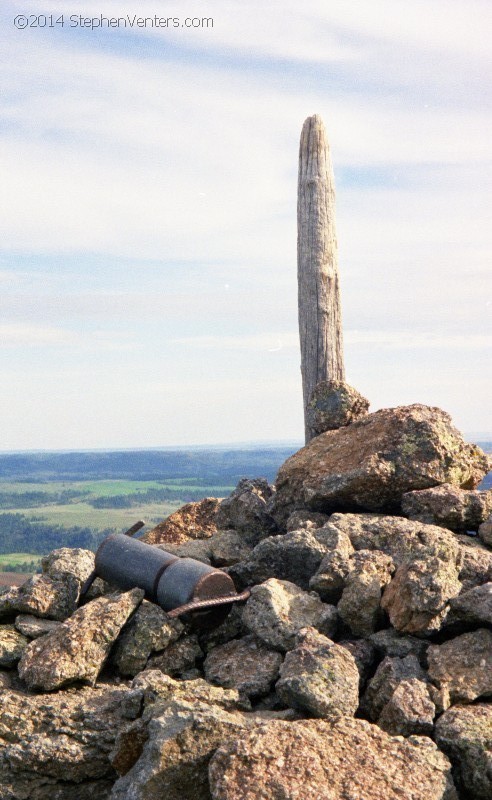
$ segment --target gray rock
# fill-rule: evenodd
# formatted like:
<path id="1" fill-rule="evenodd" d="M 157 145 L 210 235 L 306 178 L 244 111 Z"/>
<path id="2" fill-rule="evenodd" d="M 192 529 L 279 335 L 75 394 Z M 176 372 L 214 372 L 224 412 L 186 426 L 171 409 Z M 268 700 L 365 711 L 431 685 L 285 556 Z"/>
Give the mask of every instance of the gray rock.
<path id="1" fill-rule="evenodd" d="M 456 622 L 471 625 L 480 625 L 487 624 L 492 625 L 492 582 L 490 582 L 471 589 L 455 597 L 450 600 L 450 612 L 447 619 L 448 624 Z"/>
<path id="2" fill-rule="evenodd" d="M 47 619 L 39 619 L 31 615 L 23 614 L 19 614 L 15 620 L 15 628 L 22 634 L 30 639 L 35 639 L 53 631 L 61 624 L 61 622 Z"/>
<path id="3" fill-rule="evenodd" d="M 354 635 L 367 636 L 374 632 L 382 623 L 383 617 L 381 606 L 382 589 L 388 584 L 395 569 L 391 557 L 381 552 L 363 550 L 355 553 L 350 559 L 349 569 L 344 590 L 337 608 L 339 615 Z"/>
<path id="4" fill-rule="evenodd" d="M 428 650 L 429 677 L 439 688 L 449 696 L 450 703 L 462 702 L 469 703 L 479 698 L 492 695 L 492 631 L 485 629 L 479 629 L 475 631 L 458 636 L 439 645 L 431 645 Z"/>
<path id="5" fill-rule="evenodd" d="M 452 426 L 450 416 L 440 409 L 417 405 L 381 410 L 338 430 L 327 431 L 316 437 L 283 464 L 276 479 L 276 495 L 272 510 L 278 525 L 282 527 L 291 513 L 302 507 L 326 513 L 338 510 L 359 510 L 399 513 L 402 495 L 409 491 L 427 488 L 448 482 L 466 489 L 474 489 L 489 470 L 488 457 L 477 447 L 466 443 L 458 431 Z"/>
<path id="6" fill-rule="evenodd" d="M 480 541 L 475 538 L 467 536 L 457 535 L 456 538 L 460 547 L 460 551 L 462 564 L 459 575 L 464 591 L 479 585 L 492 581 L 492 551 Z"/>
<path id="7" fill-rule="evenodd" d="M 82 681 L 93 685 L 108 656 L 112 646 L 125 623 L 142 601 L 144 594 L 142 589 L 134 589 L 125 593 L 105 596 L 92 601 L 75 612 L 72 617 L 53 631 L 31 642 L 24 651 L 18 667 L 19 675 L 27 684 L 30 689 L 38 689 L 48 691 L 59 688 L 75 681 Z"/>
<path id="8" fill-rule="evenodd" d="M 239 714 L 228 712 L 216 706 L 176 704 L 167 708 L 158 716 L 154 716 L 147 722 L 146 739 L 140 756 L 134 765 L 113 786 L 110 800 L 192 800 L 209 800 L 208 765 L 211 757 L 219 745 L 241 736 L 245 728 L 245 722 Z"/>
<path id="9" fill-rule="evenodd" d="M 118 638 L 113 655 L 112 660 L 122 675 L 133 676 L 145 669 L 149 656 L 154 652 L 164 650 L 169 644 L 177 639 L 185 629 L 178 619 L 171 619 L 159 606 L 144 600 L 136 612 L 123 630 Z"/>
<path id="10" fill-rule="evenodd" d="M 234 530 L 218 531 L 208 540 L 209 544 L 210 558 L 212 564 L 217 567 L 221 568 L 233 565 L 248 558 L 252 550 L 251 546 L 247 544 L 243 535 Z"/>
<path id="11" fill-rule="evenodd" d="M 388 703 L 384 706 L 378 719 L 378 725 L 389 734 L 406 736 L 415 735 L 424 736 L 432 734 L 434 718 L 437 710 L 431 699 L 427 684 L 415 678 L 411 678 L 400 683 L 396 688 Z"/>
<path id="12" fill-rule="evenodd" d="M 298 800 L 303 797 L 318 800 L 415 800 L 457 800 L 448 760 L 428 737 L 416 737 L 407 740 L 391 737 L 379 728 L 363 720 L 345 717 L 335 720 L 303 720 L 292 722 L 272 721 L 219 747 L 210 763 L 210 786 L 213 800 Z"/>
<path id="13" fill-rule="evenodd" d="M 367 639 L 359 639 L 355 640 L 342 640 L 338 642 L 339 646 L 343 647 L 349 651 L 353 657 L 359 672 L 359 690 L 361 691 L 365 685 L 368 678 L 374 666 L 376 650 L 373 644 Z"/>
<path id="14" fill-rule="evenodd" d="M 324 529 L 345 533 L 349 538 L 355 550 L 379 550 L 391 557 L 397 567 L 404 563 L 408 563 L 419 558 L 425 559 L 435 557 L 461 566 L 463 559 L 461 541 L 459 537 L 440 527 L 409 520 L 402 517 L 373 514 L 348 514 L 334 513 Z"/>
<path id="15" fill-rule="evenodd" d="M 441 526 L 457 533 L 464 533 L 469 530 L 476 531 L 492 511 L 492 490 L 486 491 L 477 491 L 461 489 L 450 484 L 445 484 L 431 488 L 410 492 L 402 496 L 402 512 L 411 519 Z"/>
<path id="16" fill-rule="evenodd" d="M 243 587 L 261 583 L 272 577 L 293 582 L 305 590 L 309 587 L 309 580 L 317 570 L 327 550 L 321 534 L 323 529 L 313 531 L 307 530 L 290 532 L 284 535 L 272 536 L 262 540 L 253 550 L 248 559 L 229 568 L 229 573 L 238 587 Z"/>
<path id="17" fill-rule="evenodd" d="M 316 436 L 326 431 L 338 429 L 366 416 L 369 406 L 369 401 L 360 394 L 356 389 L 341 381 L 323 381 L 317 384 L 310 397 L 306 409 L 306 423 Z"/>
<path id="18" fill-rule="evenodd" d="M 403 658 L 386 657 L 378 667 L 373 677 L 370 681 L 361 702 L 361 707 L 371 720 L 377 722 L 383 709 L 390 701 L 399 684 L 410 679 L 415 679 L 426 682 L 427 676 L 414 655 L 409 655 Z"/>
<path id="19" fill-rule="evenodd" d="M 387 656 L 392 657 L 404 658 L 408 655 L 414 655 L 422 666 L 426 666 L 426 656 L 428 645 L 427 641 L 411 636 L 402 634 L 392 628 L 388 628 L 377 632 L 370 635 L 369 639 L 375 647 L 377 651 L 383 658 Z"/>
<path id="20" fill-rule="evenodd" d="M 222 502 L 216 516 L 216 521 L 218 529 L 227 529 L 232 528 L 246 535 L 250 542 L 256 542 L 260 539 L 271 534 L 275 529 L 275 524 L 268 510 L 267 505 L 275 492 L 265 479 L 249 479 L 245 478 L 240 481 L 232 494 Z"/>
<path id="21" fill-rule="evenodd" d="M 262 584 L 253 587 L 242 614 L 243 625 L 267 645 L 277 650 L 286 651 L 294 648 L 297 633 L 303 628 L 311 626 L 330 638 L 335 635 L 337 624 L 337 612 L 333 606 L 322 603 L 317 594 L 305 592 L 293 583 L 272 578 Z"/>
<path id="22" fill-rule="evenodd" d="M 492 514 L 490 514 L 481 524 L 478 529 L 478 534 L 483 543 L 488 546 L 492 548 Z"/>
<path id="23" fill-rule="evenodd" d="M 359 673 L 354 659 L 348 650 L 336 644 L 312 628 L 305 628 L 298 634 L 296 647 L 287 654 L 280 671 L 281 678 L 276 685 L 276 691 L 281 700 L 288 706 L 308 712 L 316 717 L 328 717 L 355 714 L 358 704 Z"/>
<path id="24" fill-rule="evenodd" d="M 102 800 L 107 797 L 116 776 L 109 759 L 116 735 L 128 722 L 122 716 L 122 702 L 129 690 L 123 687 L 100 686 L 34 696 L 14 691 L 1 691 L 0 699 L 0 796 L 6 800 L 66 800 L 91 800 Z"/>
<path id="25" fill-rule="evenodd" d="M 334 526 L 327 525 L 322 529 L 327 539 L 323 542 L 328 548 L 328 552 L 323 558 L 316 573 L 310 578 L 309 586 L 320 595 L 321 599 L 330 603 L 337 603 L 340 599 L 351 568 L 350 556 L 354 553 L 354 549 L 349 538 L 345 532 L 339 530 Z"/>
<path id="26" fill-rule="evenodd" d="M 233 605 L 231 610 L 221 624 L 211 630 L 202 631 L 198 633 L 200 647 L 205 654 L 218 645 L 223 644 L 233 639 L 239 638 L 249 633 L 242 621 L 242 616 L 244 608 L 242 604 L 237 603 Z"/>
<path id="27" fill-rule="evenodd" d="M 248 700 L 235 689 L 228 689 L 212 685 L 202 678 L 184 681 L 174 679 L 158 670 L 147 669 L 134 678 L 131 685 L 131 689 L 126 699 L 125 715 L 132 719 L 140 714 L 142 709 L 151 709 L 152 713 L 157 715 L 170 706 L 177 703 L 192 704 L 205 704 L 218 707 L 230 711 L 251 711 L 251 706 Z M 129 706 L 133 709 L 137 709 L 135 713 L 129 710 Z"/>
<path id="28" fill-rule="evenodd" d="M 15 666 L 20 659 L 29 642 L 27 638 L 17 631 L 14 625 L 0 625 L 0 668 L 11 668 Z"/>
<path id="29" fill-rule="evenodd" d="M 299 510 L 294 512 L 288 517 L 286 525 L 286 531 L 288 532 L 296 530 L 319 528 L 324 526 L 329 519 L 329 515 L 324 514 L 307 510 Z"/>
<path id="30" fill-rule="evenodd" d="M 435 730 L 435 740 L 439 747 L 451 760 L 457 770 L 458 784 L 474 800 L 489 800 L 492 795 L 492 705 L 476 704 L 472 706 L 455 706 L 444 713 L 437 722 Z"/>
<path id="31" fill-rule="evenodd" d="M 182 675 L 195 667 L 196 660 L 202 657 L 203 653 L 201 649 L 196 635 L 192 634 L 184 637 L 179 640 L 174 642 L 167 646 L 163 653 L 151 656 L 147 663 L 148 668 L 153 670 L 158 669 L 164 673 L 173 677 Z"/>
<path id="32" fill-rule="evenodd" d="M 204 663 L 204 670 L 207 680 L 212 683 L 227 688 L 233 688 L 250 697 L 259 697 L 269 693 L 272 683 L 277 680 L 282 659 L 282 654 L 268 648 L 255 637 L 250 635 L 241 639 L 232 641 L 217 647 L 208 654 Z"/>
<path id="33" fill-rule="evenodd" d="M 426 559 L 417 559 L 408 564 L 402 564 L 398 569 L 391 583 L 386 587 L 381 604 L 388 614 L 392 625 L 398 630 L 404 633 L 426 635 L 441 629 L 448 611 L 447 602 L 458 594 L 462 586 L 458 578 L 459 570 L 456 564 L 434 557 Z"/>
<path id="34" fill-rule="evenodd" d="M 206 564 L 211 565 L 210 537 L 203 539 L 190 539 L 178 544 L 168 543 L 154 545 L 159 549 L 180 557 L 192 558 Z"/>
<path id="35" fill-rule="evenodd" d="M 12 672 L 0 671 L 0 691 L 7 689 L 11 689 L 13 681 L 12 680 Z"/>

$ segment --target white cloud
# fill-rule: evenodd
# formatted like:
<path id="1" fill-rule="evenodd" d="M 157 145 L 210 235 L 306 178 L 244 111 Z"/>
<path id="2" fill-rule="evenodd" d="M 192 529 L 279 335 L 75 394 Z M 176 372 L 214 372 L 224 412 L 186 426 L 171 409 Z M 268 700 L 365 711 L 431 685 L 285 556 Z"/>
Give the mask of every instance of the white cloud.
<path id="1" fill-rule="evenodd" d="M 60 347 L 69 348 L 73 352 L 80 350 L 96 351 L 105 350 L 124 350 L 133 349 L 134 345 L 129 341 L 127 333 L 113 334 L 106 331 L 99 331 L 83 332 L 70 330 L 62 328 L 30 324 L 12 323 L 14 324 L 0 324 L 0 349 L 14 347 L 44 348 Z"/>
<path id="2" fill-rule="evenodd" d="M 376 345 L 395 350 L 406 350 L 423 349 L 427 351 L 444 349 L 459 350 L 469 350 L 484 349 L 492 347 L 492 335 L 473 334 L 459 335 L 444 335 L 429 331 L 385 331 L 369 330 L 365 331 L 349 330 L 344 335 L 345 344 L 349 346 L 364 345 Z"/>
<path id="3" fill-rule="evenodd" d="M 209 0 L 206 5 L 181 0 L 171 11 L 162 1 L 141 0 L 135 12 L 216 16 L 214 31 L 139 31 L 138 40 L 110 33 L 80 36 L 69 30 L 16 32 L 9 26 L 2 47 L 1 89 L 2 200 L 0 232 L 4 250 L 0 271 L 3 338 L 7 360 L 35 348 L 37 360 L 31 372 L 19 358 L 16 391 L 2 400 L 11 431 L 10 446 L 86 446 L 232 439 L 290 437 L 301 431 L 296 308 L 295 205 L 298 137 L 304 117 L 318 111 L 327 122 L 338 186 L 338 228 L 347 356 L 357 380 L 379 406 L 423 399 L 454 407 L 470 429 L 487 425 L 485 348 L 490 342 L 487 310 L 490 240 L 487 215 L 490 114 L 484 89 L 491 49 L 486 34 L 490 3 L 474 1 L 340 0 L 264 4 Z M 115 13 L 115 2 L 31 0 L 29 12 Z M 87 259 L 95 260 L 104 282 L 84 276 Z M 17 256 L 30 257 L 37 268 L 15 270 Z M 4 15 L 26 12 L 21 1 L 7 4 Z M 166 373 L 156 385 L 144 379 L 149 370 Z M 139 403 L 126 383 L 138 373 Z M 172 427 L 156 437 L 163 419 L 173 420 Z M 473 397 L 464 397 L 463 385 L 474 386 Z M 71 259 L 72 271 L 64 270 L 62 256 Z M 72 353 L 81 356 L 82 365 L 72 365 Z M 117 13 L 132 12 L 126 2 Z M 452 358 L 458 352 L 460 374 Z"/>

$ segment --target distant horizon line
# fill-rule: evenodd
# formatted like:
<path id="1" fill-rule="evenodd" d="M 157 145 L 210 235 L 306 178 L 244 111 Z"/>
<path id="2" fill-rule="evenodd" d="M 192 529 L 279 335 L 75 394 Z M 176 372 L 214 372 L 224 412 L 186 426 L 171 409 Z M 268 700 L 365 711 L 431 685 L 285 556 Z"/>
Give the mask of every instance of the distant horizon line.
<path id="1" fill-rule="evenodd" d="M 162 451 L 199 450 L 222 450 L 245 449 L 256 449 L 262 447 L 280 448 L 287 447 L 301 447 L 305 444 L 301 440 L 288 439 L 284 440 L 251 440 L 213 444 L 184 444 L 149 446 L 124 446 L 81 448 L 33 448 L 0 450 L 0 455 L 55 453 L 74 453 L 131 452 Z"/>
<path id="2" fill-rule="evenodd" d="M 119 446 L 83 448 L 32 448 L 0 450 L 0 455 L 46 454 L 99 453 L 162 451 L 205 450 L 231 450 L 269 448 L 300 448 L 304 446 L 304 442 L 300 439 L 275 440 L 250 440 L 234 442 L 198 444 L 184 444 L 149 446 Z M 482 432 L 476 433 L 463 433 L 464 438 L 471 443 L 492 442 L 492 432 Z"/>

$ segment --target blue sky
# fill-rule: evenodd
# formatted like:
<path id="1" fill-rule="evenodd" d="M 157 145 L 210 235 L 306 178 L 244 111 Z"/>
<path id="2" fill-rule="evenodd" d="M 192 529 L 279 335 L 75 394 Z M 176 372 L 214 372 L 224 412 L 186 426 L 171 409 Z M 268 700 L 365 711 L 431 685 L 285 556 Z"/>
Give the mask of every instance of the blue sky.
<path id="1" fill-rule="evenodd" d="M 298 140 L 304 118 L 316 112 L 323 116 L 331 145 L 337 192 L 337 215 L 347 378 L 379 408 L 421 401 L 447 409 L 461 430 L 491 433 L 490 136 L 490 63 L 491 5 L 480 0 L 397 0 L 277 2 L 185 2 L 33 0 L 26 2 L 2 3 L 0 146 L 2 181 L 0 231 L 0 328 L 2 449 L 124 447 L 302 438 L 303 431 L 296 305 L 296 193 Z M 71 13 L 88 17 L 133 15 L 213 18 L 213 29 L 84 30 L 67 27 Z M 15 30 L 12 19 L 24 13 L 64 15 L 65 27 Z"/>

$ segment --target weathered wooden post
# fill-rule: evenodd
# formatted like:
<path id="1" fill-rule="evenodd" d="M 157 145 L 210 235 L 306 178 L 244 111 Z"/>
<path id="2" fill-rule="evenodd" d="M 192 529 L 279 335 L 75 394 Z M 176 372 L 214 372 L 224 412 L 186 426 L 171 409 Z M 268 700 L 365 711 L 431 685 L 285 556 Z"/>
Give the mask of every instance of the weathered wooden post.
<path id="1" fill-rule="evenodd" d="M 308 423 L 307 414 L 308 402 L 315 387 L 322 381 L 345 381 L 339 281 L 335 224 L 335 195 L 333 169 L 324 125 L 320 116 L 314 115 L 305 120 L 300 139 L 298 185 L 298 305 L 306 444 L 316 434 Z"/>

